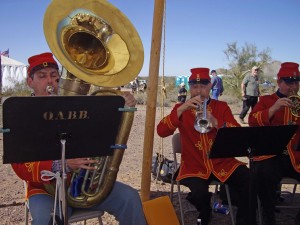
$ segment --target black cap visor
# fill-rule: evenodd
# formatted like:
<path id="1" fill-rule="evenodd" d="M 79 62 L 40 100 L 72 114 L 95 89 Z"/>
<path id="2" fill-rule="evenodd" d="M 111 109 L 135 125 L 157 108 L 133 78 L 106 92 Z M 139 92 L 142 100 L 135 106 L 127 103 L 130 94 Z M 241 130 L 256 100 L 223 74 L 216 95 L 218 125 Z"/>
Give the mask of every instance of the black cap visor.
<path id="1" fill-rule="evenodd" d="M 288 83 L 292 83 L 295 82 L 300 81 L 300 77 L 299 76 L 296 76 L 292 77 L 282 77 L 281 80 L 285 81 L 283 82 L 290 84 Z"/>
<path id="2" fill-rule="evenodd" d="M 198 80 L 191 80 L 187 83 L 190 85 L 197 84 L 201 84 L 206 85 L 210 83 L 210 80 L 206 79 L 202 79 Z"/>

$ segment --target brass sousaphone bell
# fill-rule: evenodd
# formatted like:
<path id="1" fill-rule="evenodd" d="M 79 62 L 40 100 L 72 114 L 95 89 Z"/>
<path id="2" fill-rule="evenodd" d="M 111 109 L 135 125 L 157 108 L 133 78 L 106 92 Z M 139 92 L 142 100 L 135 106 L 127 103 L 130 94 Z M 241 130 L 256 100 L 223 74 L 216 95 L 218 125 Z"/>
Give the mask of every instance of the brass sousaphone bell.
<path id="1" fill-rule="evenodd" d="M 54 0 L 49 6 L 44 17 L 44 31 L 46 39 L 51 50 L 60 63 L 72 74 L 78 78 L 86 82 L 97 86 L 106 87 L 114 87 L 121 86 L 130 82 L 137 76 L 142 67 L 144 59 L 144 54 L 142 42 L 135 28 L 124 14 L 105 0 Z"/>
<path id="2" fill-rule="evenodd" d="M 89 93 L 90 89 L 90 85 L 105 87 L 105 90 L 92 93 L 95 95 L 120 95 L 123 93 L 110 88 L 122 86 L 133 80 L 138 74 L 142 67 L 144 59 L 144 54 L 142 42 L 136 30 L 127 17 L 115 7 L 105 0 L 53 0 L 48 7 L 44 17 L 44 33 L 49 46 L 54 55 L 62 65 L 68 72 L 62 76 L 59 82 L 59 91 L 60 95 L 85 95 Z M 124 149 L 115 149 L 112 156 L 99 157 L 99 165 L 96 166 L 102 170 L 97 169 L 95 174 L 90 175 L 88 170 L 84 179 L 94 178 L 88 182 L 90 187 L 82 187 L 82 194 L 74 199 L 68 192 L 67 196 L 68 204 L 73 207 L 87 208 L 101 202 L 110 192 L 116 179 L 119 168 L 123 155 Z M 116 144 L 121 145 L 126 145 L 132 124 L 134 115 L 132 111 L 123 111 L 119 132 L 116 138 Z M 50 193 L 53 193 L 53 186 L 45 186 Z"/>

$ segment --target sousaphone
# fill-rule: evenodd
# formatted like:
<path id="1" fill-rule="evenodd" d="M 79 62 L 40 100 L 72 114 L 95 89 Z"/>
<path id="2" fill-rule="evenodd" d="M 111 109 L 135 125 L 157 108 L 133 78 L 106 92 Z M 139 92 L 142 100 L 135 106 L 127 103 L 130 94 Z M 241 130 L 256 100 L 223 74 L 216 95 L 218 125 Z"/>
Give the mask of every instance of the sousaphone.
<path id="1" fill-rule="evenodd" d="M 90 86 L 105 87 L 105 89 L 92 93 L 96 95 L 120 95 L 123 93 L 111 88 L 122 86 L 135 79 L 142 67 L 144 59 L 144 54 L 142 42 L 137 32 L 132 24 L 124 14 L 111 4 L 105 0 L 53 0 L 48 7 L 44 17 L 44 33 L 49 46 L 54 55 L 61 64 L 68 71 L 59 81 L 60 95 L 87 95 L 90 91 Z M 73 207 L 87 208 L 101 202 L 109 193 L 114 185 L 123 155 L 124 149 L 120 148 L 115 148 L 112 156 L 98 157 L 99 163 L 96 173 L 91 173 L 87 170 L 84 178 L 89 187 L 83 185 L 82 192 L 79 196 L 75 197 L 68 192 L 67 195 L 68 204 Z M 133 110 L 124 110 L 118 134 L 116 138 L 116 144 L 122 146 L 126 145 L 134 117 Z M 46 186 L 47 190 L 51 193 L 53 193 L 52 187 Z M 79 173 L 74 173 L 73 176 L 77 177 Z"/>

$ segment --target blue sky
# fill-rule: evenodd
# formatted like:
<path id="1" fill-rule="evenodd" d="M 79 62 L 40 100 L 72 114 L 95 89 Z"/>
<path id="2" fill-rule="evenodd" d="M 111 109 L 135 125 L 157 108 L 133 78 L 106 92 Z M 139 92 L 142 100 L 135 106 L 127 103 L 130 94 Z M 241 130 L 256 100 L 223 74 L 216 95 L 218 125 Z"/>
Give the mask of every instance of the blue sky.
<path id="1" fill-rule="evenodd" d="M 300 62 L 300 0 L 167 0 L 166 31 L 165 76 L 189 75 L 192 67 L 227 68 L 228 63 L 223 52 L 226 48 L 227 43 L 237 42 L 239 46 L 243 46 L 246 42 L 257 45 L 259 51 L 267 48 L 271 48 L 271 55 L 274 60 Z M 8 47 L 10 51 L 10 57 L 26 64 L 29 56 L 50 50 L 44 36 L 43 27 L 43 16 L 51 0 L 10 0 L 1 2 L 0 26 L 1 24 L 0 50 L 5 51 Z M 146 76 L 149 72 L 149 67 L 152 32 L 152 25 L 154 9 L 154 0 L 110 0 L 110 2 L 122 11 L 130 20 L 136 28 L 143 42 L 145 58 L 143 67 L 139 75 Z M 162 72 L 162 62 L 160 66 Z"/>

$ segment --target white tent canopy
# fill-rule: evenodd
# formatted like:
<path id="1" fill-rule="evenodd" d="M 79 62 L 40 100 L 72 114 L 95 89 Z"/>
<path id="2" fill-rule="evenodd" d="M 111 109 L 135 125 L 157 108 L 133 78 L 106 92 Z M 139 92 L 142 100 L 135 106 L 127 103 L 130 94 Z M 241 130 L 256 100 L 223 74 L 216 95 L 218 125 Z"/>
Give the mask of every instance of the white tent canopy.
<path id="1" fill-rule="evenodd" d="M 17 61 L 11 58 L 6 57 L 1 55 L 1 59 L 2 79 L 2 90 L 6 90 L 5 89 L 14 87 L 14 85 L 15 83 L 24 81 L 26 78 L 27 70 L 27 66 L 23 63 Z"/>

